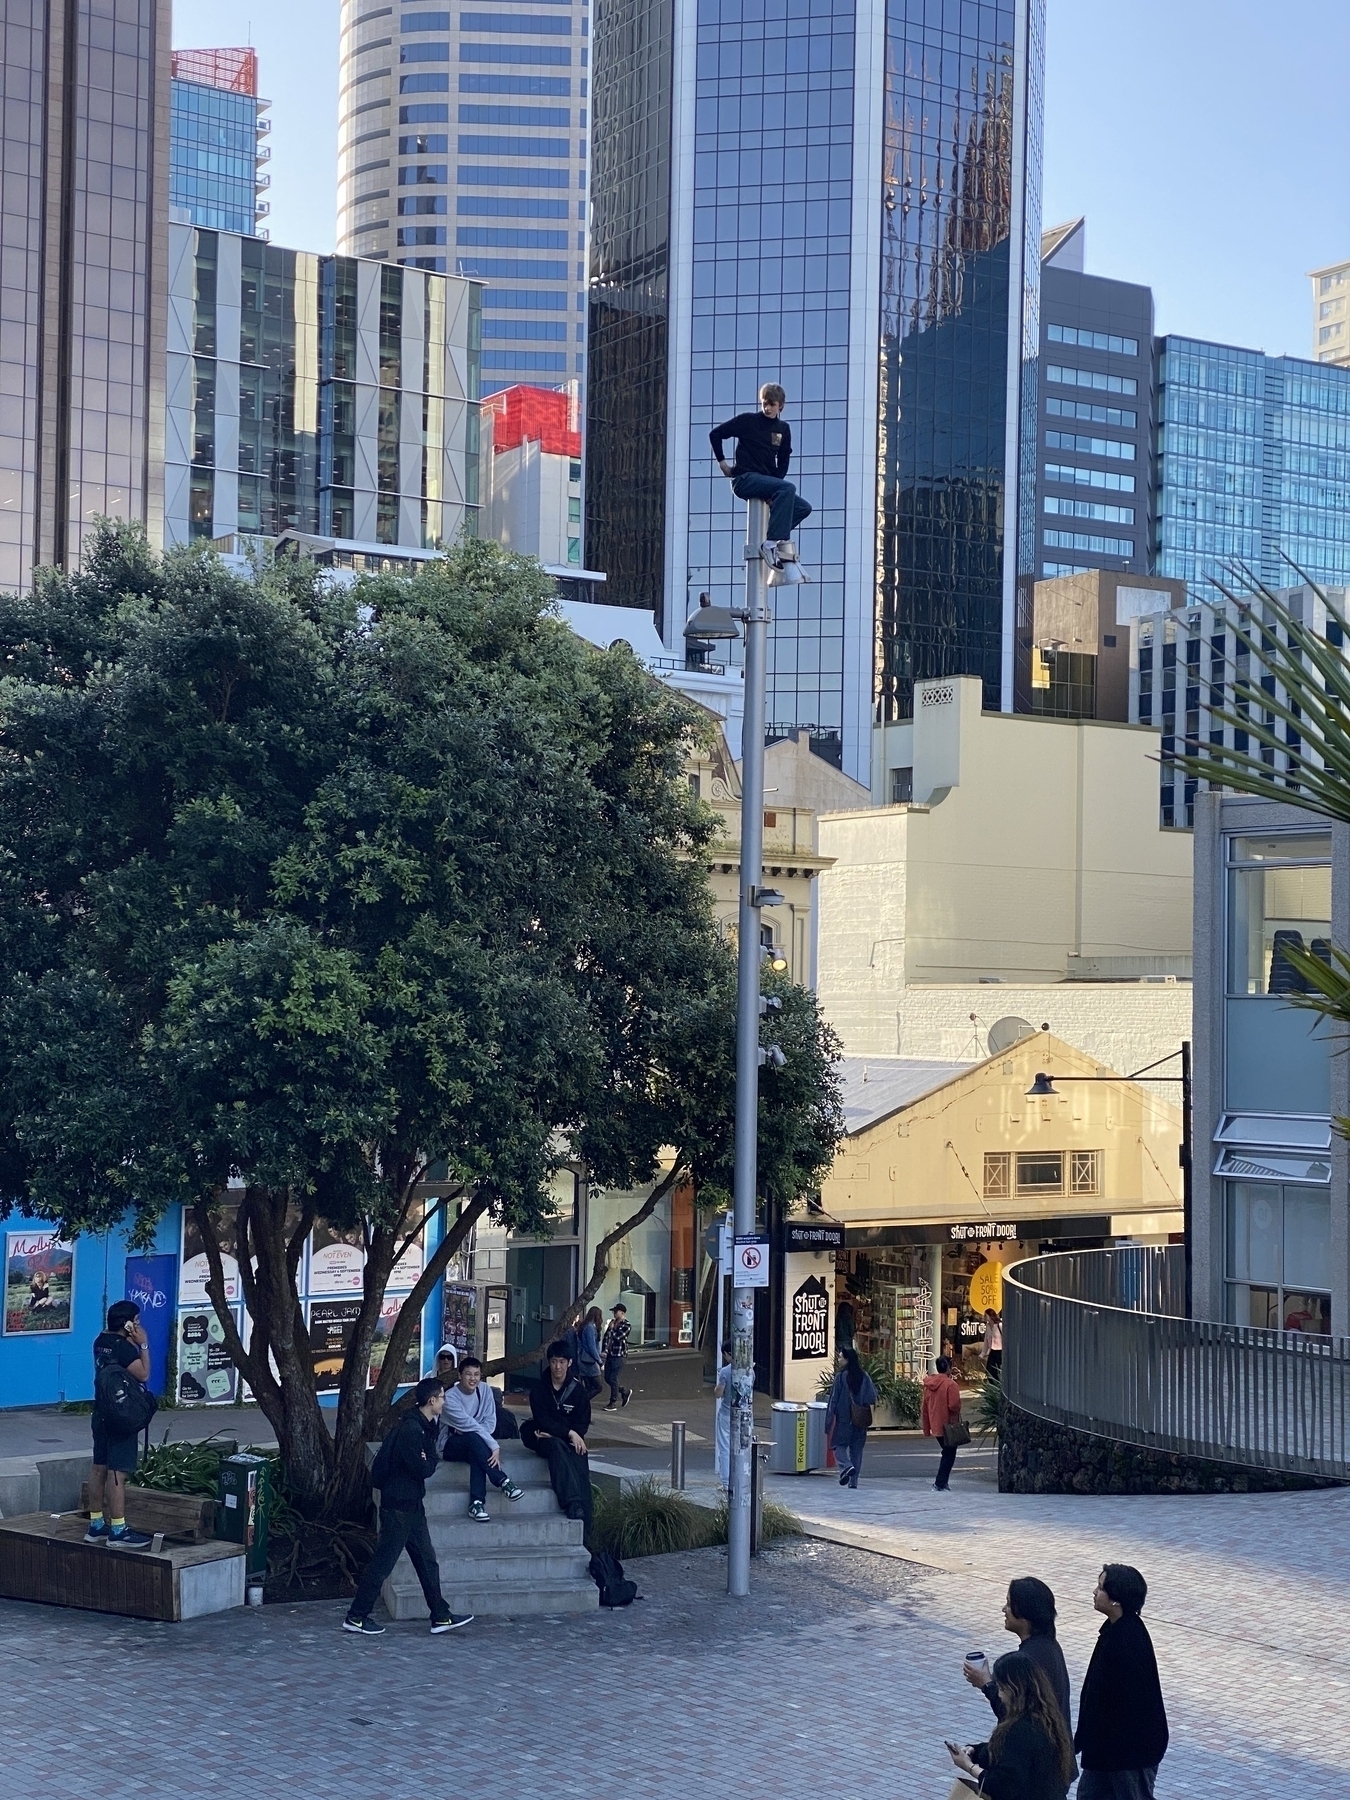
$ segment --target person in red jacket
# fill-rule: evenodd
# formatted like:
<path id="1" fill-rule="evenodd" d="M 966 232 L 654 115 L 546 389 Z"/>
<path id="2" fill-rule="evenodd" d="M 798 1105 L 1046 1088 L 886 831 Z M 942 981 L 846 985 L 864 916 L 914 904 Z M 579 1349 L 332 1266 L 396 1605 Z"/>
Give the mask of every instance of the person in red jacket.
<path id="1" fill-rule="evenodd" d="M 923 1383 L 921 1422 L 924 1435 L 938 1439 L 942 1446 L 937 1475 L 934 1485 L 937 1491 L 947 1491 L 957 1451 L 956 1443 L 948 1440 L 952 1435 L 947 1428 L 960 1423 L 962 1402 L 960 1390 L 950 1371 L 952 1366 L 948 1357 L 940 1356 L 936 1363 L 936 1372 L 926 1376 Z"/>

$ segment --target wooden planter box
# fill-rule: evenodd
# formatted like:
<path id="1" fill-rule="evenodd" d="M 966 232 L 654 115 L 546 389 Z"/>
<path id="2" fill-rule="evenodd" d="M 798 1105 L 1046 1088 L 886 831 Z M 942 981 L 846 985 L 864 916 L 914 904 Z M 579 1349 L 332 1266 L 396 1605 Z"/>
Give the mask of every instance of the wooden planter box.
<path id="1" fill-rule="evenodd" d="M 166 1622 L 177 1622 L 242 1605 L 245 1598 L 245 1560 L 242 1546 L 216 1542 L 163 1545 L 158 1551 L 132 1552 L 82 1542 L 88 1522 L 76 1513 L 58 1517 L 39 1512 L 0 1521 L 0 1597 L 80 1608 Z"/>

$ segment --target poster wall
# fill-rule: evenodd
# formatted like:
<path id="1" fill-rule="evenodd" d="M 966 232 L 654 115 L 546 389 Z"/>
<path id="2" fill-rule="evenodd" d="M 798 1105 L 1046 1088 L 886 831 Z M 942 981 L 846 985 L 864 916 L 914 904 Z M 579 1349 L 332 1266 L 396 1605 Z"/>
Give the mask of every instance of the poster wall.
<path id="1" fill-rule="evenodd" d="M 309 1256 L 308 1289 L 309 1296 L 342 1295 L 361 1295 L 365 1257 L 363 1230 L 359 1226 L 341 1231 L 320 1220 L 312 1231 Z"/>
<path id="2" fill-rule="evenodd" d="M 477 1341 L 478 1290 L 476 1285 L 446 1282 L 443 1291 L 443 1304 L 441 1342 L 450 1344 L 458 1357 L 465 1354 L 478 1354 Z"/>
<path id="3" fill-rule="evenodd" d="M 344 1363 L 361 1307 L 360 1298 L 342 1300 L 312 1300 L 308 1309 L 308 1324 L 318 1393 L 335 1393 L 339 1390 Z"/>
<path id="4" fill-rule="evenodd" d="M 176 1284 L 178 1258 L 172 1254 L 128 1256 L 124 1276 L 124 1296 L 140 1307 L 140 1322 L 146 1334 L 150 1357 L 149 1387 L 157 1395 L 163 1395 L 168 1377 L 169 1354 L 174 1333 Z"/>
<path id="5" fill-rule="evenodd" d="M 33 1335 L 72 1330 L 74 1247 L 49 1229 L 6 1232 L 4 1333 L 8 1335 Z"/>
<path id="6" fill-rule="evenodd" d="M 233 1403 L 238 1394 L 239 1375 L 226 1350 L 224 1329 L 210 1304 L 206 1308 L 184 1309 L 178 1315 L 177 1365 L 177 1399 L 183 1405 L 220 1405 Z M 242 1312 L 236 1309 L 234 1316 L 236 1327 L 242 1328 Z"/>
<path id="7" fill-rule="evenodd" d="M 388 1295 L 383 1305 L 372 1346 L 369 1368 L 368 1386 L 373 1387 L 382 1371 L 389 1340 L 404 1304 L 404 1296 Z M 415 1383 L 420 1379 L 422 1363 L 422 1320 L 418 1317 L 399 1376 L 399 1385 Z"/>
<path id="8" fill-rule="evenodd" d="M 182 1248 L 178 1295 L 180 1307 L 211 1307 L 206 1287 L 209 1276 L 209 1265 L 202 1237 L 190 1208 L 183 1209 Z M 212 1208 L 210 1216 L 220 1244 L 226 1303 L 233 1306 L 242 1300 L 242 1290 L 235 1252 L 235 1210 L 227 1206 Z"/>

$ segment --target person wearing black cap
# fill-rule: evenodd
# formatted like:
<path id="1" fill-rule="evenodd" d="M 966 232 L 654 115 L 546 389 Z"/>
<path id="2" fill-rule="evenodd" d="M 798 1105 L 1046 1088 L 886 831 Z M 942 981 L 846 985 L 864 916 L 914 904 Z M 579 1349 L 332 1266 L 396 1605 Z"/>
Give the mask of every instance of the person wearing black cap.
<path id="1" fill-rule="evenodd" d="M 583 1381 L 572 1369 L 567 1344 L 558 1340 L 547 1347 L 547 1373 L 534 1383 L 531 1393 L 531 1419 L 520 1426 L 522 1444 L 548 1461 L 551 1486 L 567 1518 L 584 1520 L 586 1537 L 591 1527 L 591 1483 L 585 1435 L 591 1424 L 590 1399 Z"/>
<path id="2" fill-rule="evenodd" d="M 631 1331 L 627 1318 L 627 1307 L 621 1302 L 613 1305 L 611 1322 L 606 1329 L 601 1347 L 604 1377 L 610 1388 L 610 1398 L 604 1410 L 615 1410 L 628 1404 L 631 1397 L 631 1390 L 621 1387 L 621 1378 Z"/>
<path id="3" fill-rule="evenodd" d="M 365 1636 L 382 1635 L 385 1628 L 370 1617 L 381 1588 L 405 1549 L 419 1580 L 431 1614 L 431 1633 L 438 1635 L 468 1625 L 474 1615 L 454 1616 L 442 1595 L 438 1567 L 423 1507 L 426 1480 L 436 1472 L 438 1422 L 445 1403 L 441 1380 L 432 1375 L 421 1380 L 414 1391 L 414 1403 L 382 1443 L 371 1472 L 372 1485 L 380 1491 L 380 1528 L 377 1546 L 363 1574 L 343 1624 L 344 1631 Z"/>

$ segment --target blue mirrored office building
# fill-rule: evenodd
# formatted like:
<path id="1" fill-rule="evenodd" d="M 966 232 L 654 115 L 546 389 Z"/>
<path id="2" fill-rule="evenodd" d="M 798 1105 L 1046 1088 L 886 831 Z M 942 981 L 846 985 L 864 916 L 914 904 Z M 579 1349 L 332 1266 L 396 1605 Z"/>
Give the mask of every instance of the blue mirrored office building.
<path id="1" fill-rule="evenodd" d="M 806 729 L 818 751 L 868 780 L 872 723 L 908 715 L 916 679 L 945 674 L 981 675 L 988 705 L 1011 704 L 1012 623 L 1024 501 L 1018 460 L 1024 409 L 1034 403 L 1039 265 L 1041 6 L 1038 0 L 603 0 L 597 5 L 587 486 L 587 562 L 608 572 L 610 601 L 652 607 L 672 645 L 702 591 L 726 606 L 742 593 L 745 511 L 710 458 L 709 427 L 755 405 L 762 382 L 782 383 L 795 446 L 791 475 L 815 511 L 798 536 L 810 584 L 776 591 L 768 686 L 771 730 Z"/>

